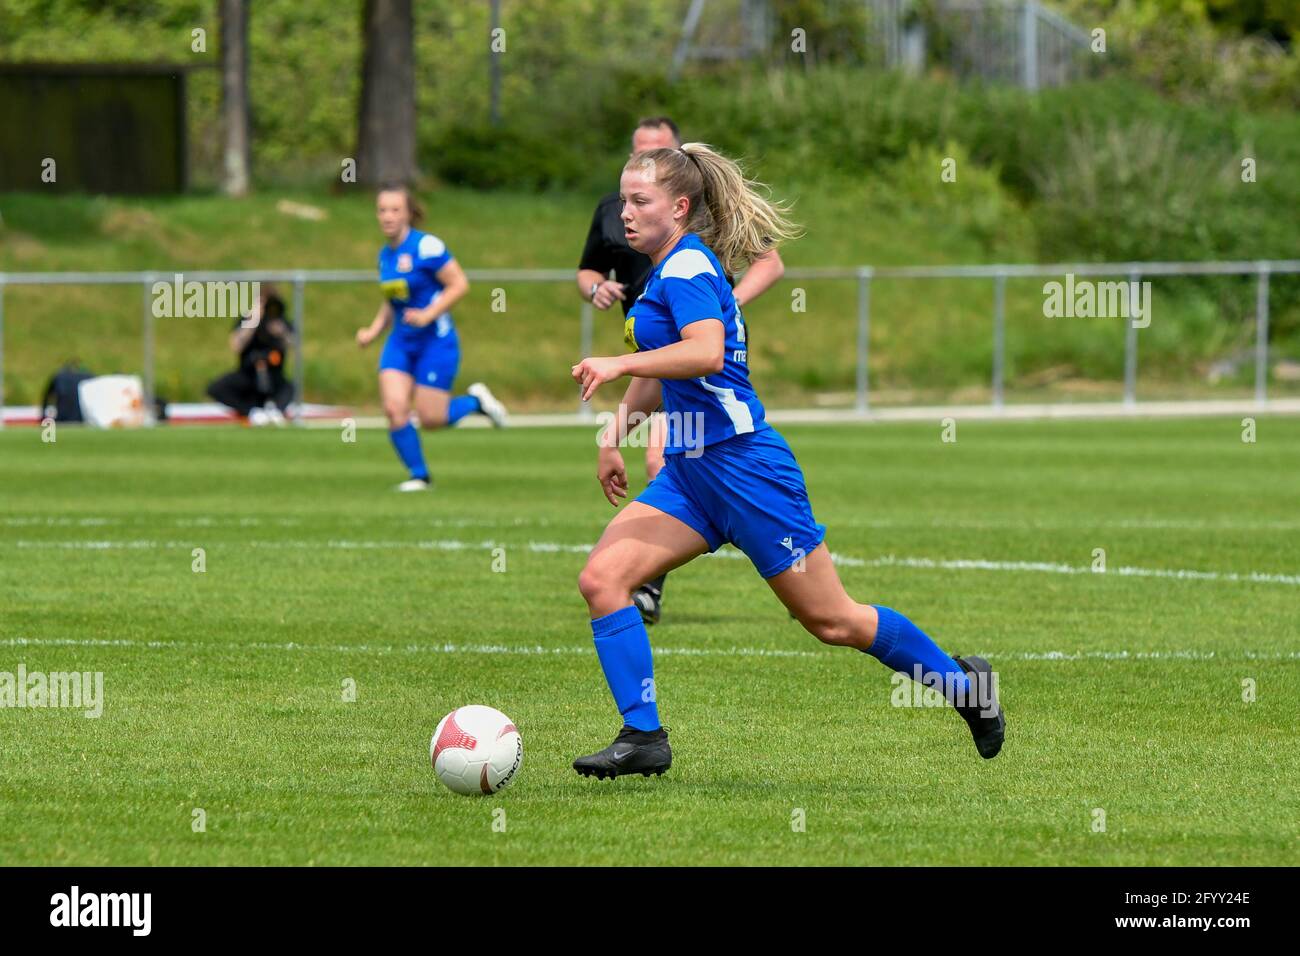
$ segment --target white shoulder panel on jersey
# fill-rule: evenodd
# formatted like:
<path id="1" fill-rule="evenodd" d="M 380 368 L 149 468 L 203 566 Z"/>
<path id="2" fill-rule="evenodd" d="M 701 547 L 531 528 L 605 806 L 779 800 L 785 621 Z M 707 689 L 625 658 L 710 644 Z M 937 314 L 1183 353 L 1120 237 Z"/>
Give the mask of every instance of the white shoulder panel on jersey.
<path id="1" fill-rule="evenodd" d="M 435 258 L 441 256 L 446 250 L 445 243 L 437 237 L 430 234 L 426 234 L 420 240 L 418 247 L 418 254 L 421 259 Z"/>
<path id="2" fill-rule="evenodd" d="M 700 274 L 718 275 L 707 256 L 699 249 L 687 248 L 675 253 L 666 261 L 660 274 L 662 279 L 673 278 L 690 279 Z"/>

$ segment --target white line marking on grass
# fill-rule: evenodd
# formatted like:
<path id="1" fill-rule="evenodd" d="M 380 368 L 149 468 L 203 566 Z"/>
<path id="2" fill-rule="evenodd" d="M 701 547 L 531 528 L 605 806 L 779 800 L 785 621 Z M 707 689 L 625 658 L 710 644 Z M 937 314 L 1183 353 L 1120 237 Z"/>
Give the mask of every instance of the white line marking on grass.
<path id="1" fill-rule="evenodd" d="M 296 642 L 252 642 L 248 643 L 76 638 L 19 638 L 0 639 L 0 646 L 21 647 L 84 647 L 187 650 L 289 652 L 444 654 L 555 656 L 588 656 L 595 653 L 589 645 L 549 647 L 537 645 L 467 644 L 450 643 L 389 645 L 367 644 L 351 645 L 307 644 Z M 1036 662 L 1183 660 L 1206 661 L 1259 660 L 1300 660 L 1300 651 L 1287 652 L 1167 650 L 1137 651 L 1094 650 L 1072 652 L 1056 651 L 1003 653 L 980 651 L 988 659 Z M 816 658 L 835 656 L 838 652 L 830 648 L 812 651 L 739 647 L 726 648 L 656 647 L 655 656 Z"/>
<path id="2" fill-rule="evenodd" d="M 299 527 L 311 524 L 311 519 L 298 517 L 263 518 L 254 516 L 198 516 L 166 518 L 140 515 L 120 517 L 59 517 L 33 515 L 0 517 L 0 527 L 95 527 L 133 525 L 151 527 L 203 528 L 272 526 L 281 527 Z M 328 516 L 331 523 L 372 527 L 377 524 L 398 523 L 403 527 L 428 527 L 439 528 L 549 526 L 559 523 L 549 519 L 519 516 L 512 518 L 416 518 L 410 515 L 368 515 L 364 517 Z"/>
<path id="3" fill-rule="evenodd" d="M 562 646 L 475 644 L 338 645 L 258 642 L 242 643 L 174 641 L 139 641 L 126 639 L 27 638 L 0 639 L 2 646 L 57 646 L 162 649 L 241 651 L 325 651 L 337 653 L 410 653 L 537 655 L 594 655 L 594 650 L 589 646 Z M 811 651 L 737 647 L 723 648 L 662 647 L 655 650 L 656 656 L 723 657 L 815 657 L 824 655 Z"/>
<path id="4" fill-rule="evenodd" d="M 1231 520 L 1120 518 L 1090 520 L 1004 519 L 933 516 L 892 518 L 841 518 L 834 523 L 836 527 L 883 529 L 916 528 L 1025 531 L 1111 529 L 1132 530 L 1171 530 L 1237 532 L 1259 531 L 1284 532 L 1300 530 L 1300 520 Z M 198 516 L 165 518 L 141 515 L 110 517 L 52 517 L 33 515 L 0 518 L 0 527 L 62 527 L 133 526 L 193 528 L 242 527 L 309 527 L 313 519 L 296 517 L 269 518 L 226 516 Z M 544 518 L 519 516 L 511 518 L 422 518 L 404 514 L 357 517 L 330 515 L 330 523 L 370 527 L 399 523 L 402 527 L 455 528 L 547 527 L 573 524 Z"/>
<path id="5" fill-rule="evenodd" d="M 1089 566 L 1076 566 L 1044 562 L 994 561 L 979 559 L 958 559 L 900 558 L 891 555 L 856 563 L 852 566 L 886 567 L 891 566 L 927 569 L 960 570 L 1021 571 L 1061 574 L 1085 574 L 1103 576 L 1143 577 L 1234 582 L 1269 583 L 1300 586 L 1300 575 L 1275 574 L 1259 572 L 1240 573 L 1178 569 L 1157 569 L 1123 566 L 1110 569 L 1105 572 L 1096 572 Z"/>
<path id="6" fill-rule="evenodd" d="M 871 559 L 863 559 L 832 552 L 832 561 L 844 567 L 897 567 L 925 570 L 968 570 L 1152 578 L 1237 583 L 1256 583 L 1300 586 L 1300 575 L 1257 572 L 1237 572 L 1150 568 L 1123 566 L 1096 573 L 1090 566 L 1034 561 L 999 561 L 983 559 L 941 559 L 887 555 Z M 391 550 L 407 548 L 454 551 L 520 547 L 517 543 L 488 540 L 477 542 L 449 539 L 405 541 L 397 540 L 331 540 L 322 541 L 285 540 L 273 541 L 241 540 L 229 542 L 206 543 L 208 547 L 240 546 L 265 549 L 309 550 L 323 547 L 342 550 Z M 20 540 L 13 543 L 20 548 L 44 548 L 78 550 L 147 549 L 191 549 L 195 542 L 138 540 L 116 541 L 101 540 L 45 541 Z M 589 553 L 593 545 L 530 541 L 524 547 L 535 553 Z M 727 546 L 707 557 L 747 561 L 744 554 Z"/>

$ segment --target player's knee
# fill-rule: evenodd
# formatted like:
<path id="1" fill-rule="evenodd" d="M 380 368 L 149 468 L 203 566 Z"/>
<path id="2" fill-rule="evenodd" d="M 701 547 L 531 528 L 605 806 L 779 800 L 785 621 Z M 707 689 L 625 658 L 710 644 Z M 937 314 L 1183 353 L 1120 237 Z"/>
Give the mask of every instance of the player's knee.
<path id="1" fill-rule="evenodd" d="M 600 568 L 588 562 L 581 571 L 578 578 L 578 588 L 584 599 L 590 604 L 597 600 L 606 586 L 605 581 L 605 576 Z"/>
<path id="2" fill-rule="evenodd" d="M 408 423 L 410 414 L 409 408 L 396 404 L 385 404 L 384 410 L 391 430 L 401 429 Z"/>
<path id="3" fill-rule="evenodd" d="M 431 414 L 425 414 L 421 413 L 419 416 L 420 428 L 428 430 L 441 428 L 446 426 L 448 419 L 445 413 L 440 416 Z"/>
<path id="4" fill-rule="evenodd" d="M 612 569 L 598 561 L 589 561 L 580 573 L 578 583 L 579 589 L 591 609 L 595 610 L 608 605 L 621 603 L 620 597 L 626 597 L 628 592 Z"/>

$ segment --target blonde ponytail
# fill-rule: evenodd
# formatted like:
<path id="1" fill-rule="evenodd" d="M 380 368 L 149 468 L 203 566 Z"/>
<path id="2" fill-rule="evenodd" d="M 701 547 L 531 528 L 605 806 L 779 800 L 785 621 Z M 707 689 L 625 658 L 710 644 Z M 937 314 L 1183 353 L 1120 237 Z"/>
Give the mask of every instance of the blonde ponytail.
<path id="1" fill-rule="evenodd" d="M 789 206 L 767 199 L 768 189 L 764 184 L 747 179 L 737 163 L 702 143 L 688 143 L 679 148 L 660 148 L 637 154 L 629 160 L 626 169 L 643 169 L 648 162 L 654 162 L 656 181 L 672 196 L 686 195 L 690 204 L 686 229 L 698 234 L 702 242 L 710 248 L 728 271 L 734 274 L 743 270 L 759 256 L 782 243 L 802 235 L 802 229 L 785 217 Z"/>

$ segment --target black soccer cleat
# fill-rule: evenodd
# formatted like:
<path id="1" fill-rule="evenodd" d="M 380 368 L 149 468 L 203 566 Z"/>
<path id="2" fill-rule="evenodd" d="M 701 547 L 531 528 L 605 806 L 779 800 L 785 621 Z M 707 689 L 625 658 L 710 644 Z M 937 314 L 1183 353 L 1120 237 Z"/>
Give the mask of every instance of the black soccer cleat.
<path id="1" fill-rule="evenodd" d="M 662 590 L 650 584 L 645 584 L 635 590 L 632 595 L 633 603 L 640 613 L 643 621 L 647 626 L 654 625 L 661 619 Z"/>
<path id="2" fill-rule="evenodd" d="M 971 678 L 971 692 L 964 705 L 955 708 L 967 723 L 980 756 L 985 759 L 991 759 L 1000 752 L 1005 738 L 1006 720 L 996 694 L 996 686 L 991 665 L 982 657 L 973 656 L 965 658 L 959 657 L 953 658 Z M 985 704 L 992 704 L 986 710 Z"/>
<path id="3" fill-rule="evenodd" d="M 639 773 L 647 777 L 652 774 L 661 775 L 670 768 L 672 757 L 666 728 L 653 731 L 641 731 L 625 724 L 613 743 L 602 751 L 576 759 L 572 766 L 582 776 L 594 776 L 601 779 Z"/>

